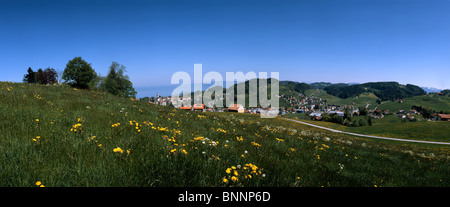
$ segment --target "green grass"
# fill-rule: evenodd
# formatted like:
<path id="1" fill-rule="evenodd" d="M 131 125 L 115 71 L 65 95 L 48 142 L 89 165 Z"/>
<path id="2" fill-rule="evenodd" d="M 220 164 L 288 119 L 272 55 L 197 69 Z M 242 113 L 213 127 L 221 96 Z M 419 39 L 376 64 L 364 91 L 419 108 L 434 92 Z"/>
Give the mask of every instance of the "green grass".
<path id="1" fill-rule="evenodd" d="M 377 98 L 373 93 L 366 92 L 361 94 L 358 96 L 345 99 L 340 98 L 329 94 L 327 93 L 323 90 L 311 89 L 306 92 L 306 94 L 310 95 L 310 94 L 314 93 L 314 96 L 320 98 L 327 100 L 328 105 L 329 104 L 333 104 L 341 106 L 346 105 L 353 105 L 356 107 L 366 106 L 366 104 L 370 104 L 368 109 L 372 109 L 375 107 Z"/>
<path id="2" fill-rule="evenodd" d="M 433 148 L 389 142 L 381 142 L 328 132 L 281 119 L 262 119 L 256 115 L 225 113 L 208 113 L 179 111 L 175 109 L 116 97 L 105 93 L 83 90 L 75 90 L 67 86 L 47 86 L 0 82 L 0 186 L 22 186 L 33 187 L 38 180 L 47 187 L 56 186 L 333 186 L 450 186 L 449 174 L 449 163 L 450 153 L 447 148 Z M 239 180 L 232 181 L 232 175 Z"/>
<path id="3" fill-rule="evenodd" d="M 436 111 L 442 111 L 444 112 L 450 110 L 450 97 L 438 96 L 434 97 L 427 95 L 423 95 L 425 96 L 417 96 L 409 98 L 405 98 L 401 104 L 397 101 L 390 101 L 382 103 L 378 108 L 382 110 L 387 109 L 391 112 L 395 113 L 399 110 L 410 110 L 413 105 L 418 105 L 424 107 L 430 108 Z"/>
<path id="4" fill-rule="evenodd" d="M 320 121 L 315 121 L 303 120 L 306 122 L 330 128 L 339 130 L 362 134 L 396 138 L 419 140 L 433 141 L 450 142 L 450 135 L 447 129 L 450 128 L 450 122 L 440 121 L 421 121 L 413 122 L 407 121 L 403 123 L 401 119 L 394 115 L 388 115 L 381 119 L 372 119 L 372 126 L 350 127 L 335 123 Z M 352 117 L 352 121 L 358 121 L 359 119 L 363 119 L 363 117 Z M 416 115 L 417 119 L 421 117 L 420 115 Z"/>

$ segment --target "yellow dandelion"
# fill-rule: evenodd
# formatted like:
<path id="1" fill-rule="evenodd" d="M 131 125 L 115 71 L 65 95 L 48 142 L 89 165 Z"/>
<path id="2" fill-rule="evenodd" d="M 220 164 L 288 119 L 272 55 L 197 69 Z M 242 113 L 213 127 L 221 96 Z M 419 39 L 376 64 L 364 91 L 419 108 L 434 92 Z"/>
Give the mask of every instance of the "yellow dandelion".
<path id="1" fill-rule="evenodd" d="M 231 180 L 234 182 L 238 181 L 238 178 L 234 176 L 232 176 Z"/>
<path id="2" fill-rule="evenodd" d="M 123 153 L 123 150 L 119 147 L 115 148 L 114 147 L 113 152 L 118 152 Z"/>
<path id="3" fill-rule="evenodd" d="M 36 184 L 38 186 L 40 186 L 42 184 L 41 181 L 37 181 Z"/>
<path id="4" fill-rule="evenodd" d="M 224 183 L 228 183 L 228 179 L 224 178 L 223 177 L 223 181 Z"/>
<path id="5" fill-rule="evenodd" d="M 226 173 L 229 174 L 230 174 L 232 169 L 231 168 L 227 168 Z"/>

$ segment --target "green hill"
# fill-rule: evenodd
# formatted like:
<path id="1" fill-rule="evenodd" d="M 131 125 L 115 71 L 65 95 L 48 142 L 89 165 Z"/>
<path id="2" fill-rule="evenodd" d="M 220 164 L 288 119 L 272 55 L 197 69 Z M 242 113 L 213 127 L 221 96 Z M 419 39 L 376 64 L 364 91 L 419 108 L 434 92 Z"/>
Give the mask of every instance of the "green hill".
<path id="1" fill-rule="evenodd" d="M 374 108 L 377 103 L 378 97 L 372 93 L 368 92 L 365 92 L 353 97 L 345 98 L 345 99 L 334 96 L 327 93 L 326 91 L 322 90 L 315 90 L 311 92 L 308 93 L 310 93 L 315 92 L 313 96 L 326 100 L 328 104 L 333 104 L 341 106 L 346 105 L 353 105 L 357 107 L 365 107 L 368 103 L 369 105 L 369 109 Z"/>
<path id="2" fill-rule="evenodd" d="M 43 185 L 50 187 L 55 186 L 333 186 L 450 186 L 448 171 L 450 154 L 447 147 L 363 139 L 329 132 L 280 119 L 262 119 L 257 115 L 229 113 L 205 113 L 181 110 L 113 96 L 109 94 L 85 90 L 77 90 L 65 85 L 41 85 L 0 82 L 0 186 L 20 186 L 31 187 Z"/>
<path id="3" fill-rule="evenodd" d="M 390 101 L 384 102 L 380 104 L 379 109 L 387 109 L 392 112 L 396 112 L 399 110 L 410 110 L 412 106 L 416 105 L 419 106 L 426 107 L 438 112 L 441 111 L 445 113 L 447 113 L 450 109 L 450 97 L 442 96 L 422 95 L 424 96 L 416 96 L 408 98 L 402 99 L 402 101 L 401 102 L 397 101 Z"/>
<path id="4" fill-rule="evenodd" d="M 348 98 L 360 95 L 362 93 L 366 92 L 370 92 L 374 94 L 382 100 L 384 101 L 389 100 L 399 99 L 411 97 L 421 95 L 425 95 L 426 93 L 424 90 L 417 86 L 411 84 L 403 85 L 396 82 L 370 82 L 368 83 L 351 85 L 347 86 L 329 86 L 324 88 L 325 91 L 330 94 L 342 98 Z"/>

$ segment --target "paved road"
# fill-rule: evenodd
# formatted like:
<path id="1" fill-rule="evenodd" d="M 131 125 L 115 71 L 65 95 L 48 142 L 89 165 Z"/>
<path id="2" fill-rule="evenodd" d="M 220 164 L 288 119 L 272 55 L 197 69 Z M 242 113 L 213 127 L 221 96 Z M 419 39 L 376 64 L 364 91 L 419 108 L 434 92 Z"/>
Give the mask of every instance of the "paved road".
<path id="1" fill-rule="evenodd" d="M 334 132 L 339 133 L 347 134 L 356 136 L 372 138 L 381 139 L 398 141 L 409 142 L 424 143 L 431 144 L 435 144 L 450 145 L 450 143 L 446 142 L 438 142 L 430 141 L 414 140 L 404 139 L 394 138 L 384 137 L 369 135 L 360 134 L 342 131 L 329 128 L 316 125 L 296 120 L 284 118 L 283 119 L 299 123 L 307 125 L 314 127 L 323 129 Z"/>

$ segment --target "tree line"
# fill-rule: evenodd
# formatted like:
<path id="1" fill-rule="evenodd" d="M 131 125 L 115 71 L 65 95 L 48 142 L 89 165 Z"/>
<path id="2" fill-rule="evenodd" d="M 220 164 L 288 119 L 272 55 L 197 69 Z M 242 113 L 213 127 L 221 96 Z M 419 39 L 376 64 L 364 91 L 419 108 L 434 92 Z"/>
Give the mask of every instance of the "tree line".
<path id="1" fill-rule="evenodd" d="M 53 84 L 58 83 L 57 77 L 58 77 L 56 70 L 50 67 L 44 70 L 43 71 L 40 67 L 37 72 L 35 72 L 29 67 L 27 71 L 27 74 L 24 75 L 24 77 L 23 81 L 28 83 L 41 84 Z"/>
<path id="2" fill-rule="evenodd" d="M 64 83 L 71 85 L 73 87 L 81 89 L 91 89 L 105 91 L 118 96 L 128 98 L 135 98 L 137 93 L 133 87 L 132 83 L 129 78 L 125 73 L 126 71 L 126 67 L 116 62 L 112 62 L 107 76 L 103 77 L 95 72 L 90 63 L 88 63 L 80 57 L 76 57 L 67 63 L 65 68 L 62 74 L 57 72 L 56 70 L 50 67 L 44 70 L 40 69 L 36 72 L 35 72 L 29 67 L 26 74 L 24 75 L 23 82 L 35 84 L 57 84 L 60 75 Z"/>
<path id="3" fill-rule="evenodd" d="M 406 98 L 414 96 L 422 95 L 426 95 L 425 91 L 419 87 L 411 84 L 408 84 L 404 86 L 396 82 L 370 82 L 368 83 L 345 86 L 329 86 L 324 88 L 325 91 L 330 94 L 338 97 L 343 99 L 357 96 L 364 92 L 371 92 L 375 94 L 382 101 L 392 100 Z"/>

